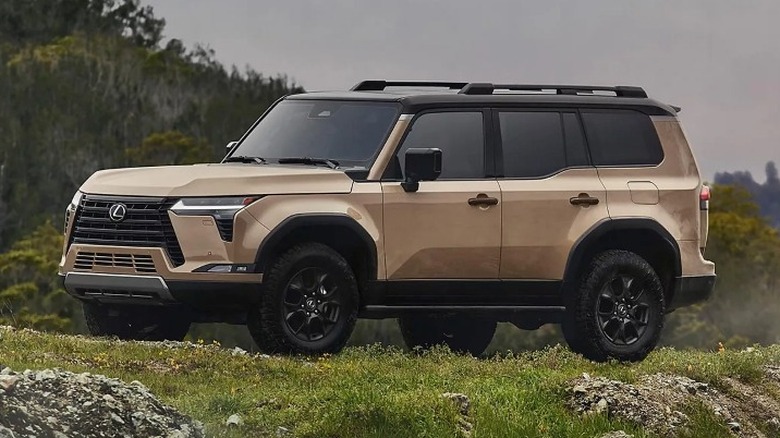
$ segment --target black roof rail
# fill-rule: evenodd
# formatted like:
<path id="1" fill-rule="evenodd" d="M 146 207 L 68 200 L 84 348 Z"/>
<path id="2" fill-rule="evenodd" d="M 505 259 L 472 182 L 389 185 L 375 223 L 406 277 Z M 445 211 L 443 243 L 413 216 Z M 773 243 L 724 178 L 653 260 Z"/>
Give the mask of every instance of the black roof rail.
<path id="1" fill-rule="evenodd" d="M 640 87 L 630 86 L 617 86 L 613 87 L 601 86 L 559 85 L 541 85 L 519 84 L 500 84 L 478 83 L 471 83 L 462 88 L 459 93 L 463 94 L 478 95 L 493 94 L 495 90 L 542 92 L 549 90 L 554 90 L 556 94 L 569 95 L 577 95 L 581 93 L 593 93 L 598 91 L 609 92 L 613 92 L 618 97 L 648 98 L 645 90 Z"/>
<path id="2" fill-rule="evenodd" d="M 382 91 L 388 87 L 410 87 L 421 88 L 425 87 L 448 88 L 454 90 L 460 90 L 467 86 L 468 82 L 453 82 L 431 81 L 396 81 L 374 80 L 365 80 L 352 87 L 351 91 Z"/>
<path id="3" fill-rule="evenodd" d="M 648 98 L 644 88 L 633 86 L 594 86 L 572 85 L 548 85 L 526 84 L 505 84 L 429 81 L 401 81 L 365 80 L 352 87 L 351 91 L 382 91 L 389 87 L 438 88 L 447 88 L 453 90 L 459 90 L 459 94 L 472 95 L 491 95 L 497 90 L 522 91 L 536 92 L 555 91 L 555 94 L 568 95 L 578 95 L 582 93 L 607 92 L 615 93 L 615 97 Z"/>

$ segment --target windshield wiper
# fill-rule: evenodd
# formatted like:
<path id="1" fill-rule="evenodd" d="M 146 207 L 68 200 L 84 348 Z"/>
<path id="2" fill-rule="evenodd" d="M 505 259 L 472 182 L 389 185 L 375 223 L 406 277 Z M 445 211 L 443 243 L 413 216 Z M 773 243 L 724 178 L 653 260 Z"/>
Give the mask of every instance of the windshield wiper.
<path id="1" fill-rule="evenodd" d="M 315 158 L 305 157 L 290 157 L 286 158 L 281 158 L 277 160 L 281 164 L 302 164 L 315 165 L 322 164 L 326 165 L 332 169 L 335 169 L 339 167 L 338 161 L 330 159 Z"/>
<path id="2" fill-rule="evenodd" d="M 239 156 L 232 156 L 223 160 L 223 162 L 233 162 L 248 163 L 265 164 L 266 160 L 261 157 Z"/>

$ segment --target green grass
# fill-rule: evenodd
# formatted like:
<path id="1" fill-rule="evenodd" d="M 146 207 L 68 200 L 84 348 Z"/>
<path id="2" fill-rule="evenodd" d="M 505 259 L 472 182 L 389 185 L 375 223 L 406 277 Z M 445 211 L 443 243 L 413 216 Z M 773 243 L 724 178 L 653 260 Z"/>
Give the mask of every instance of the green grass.
<path id="1" fill-rule="evenodd" d="M 640 364 L 591 363 L 559 346 L 536 352 L 477 359 L 456 355 L 441 348 L 419 355 L 376 346 L 352 347 L 338 355 L 322 357 L 284 357 L 236 356 L 216 345 L 171 349 L 155 345 L 79 338 L 24 331 L 0 331 L 0 364 L 18 370 L 57 367 L 77 372 L 87 371 L 131 381 L 140 380 L 165 402 L 205 423 L 210 436 L 274 436 L 279 425 L 291 430 L 295 437 L 458 437 L 459 414 L 453 403 L 440 397 L 443 392 L 460 392 L 470 396 L 473 437 L 597 437 L 606 432 L 621 429 L 640 437 L 651 436 L 640 428 L 602 416 L 578 417 L 565 406 L 567 382 L 585 373 L 632 382 L 642 375 L 660 372 L 675 373 L 717 385 L 723 377 L 733 377 L 750 384 L 759 381 L 764 363 L 780 364 L 780 347 L 757 348 L 752 351 L 693 352 L 661 349 Z M 693 405 L 687 410 L 692 419 L 687 436 L 724 436 L 724 430 L 705 409 Z M 227 430 L 223 425 L 229 415 L 239 413 L 246 422 L 240 427 Z"/>

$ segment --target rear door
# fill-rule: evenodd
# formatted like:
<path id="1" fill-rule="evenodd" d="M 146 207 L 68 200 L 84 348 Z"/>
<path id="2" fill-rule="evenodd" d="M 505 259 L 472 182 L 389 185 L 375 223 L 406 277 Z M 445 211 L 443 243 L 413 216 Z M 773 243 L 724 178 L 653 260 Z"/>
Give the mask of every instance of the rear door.
<path id="1" fill-rule="evenodd" d="M 569 253 L 579 238 L 600 221 L 608 218 L 605 190 L 595 168 L 591 166 L 579 117 L 575 110 L 498 110 L 494 112 L 495 129 L 500 147 L 497 154 L 501 176 L 498 180 L 502 194 L 502 240 L 500 278 L 506 280 L 549 280 L 552 292 L 563 277 Z"/>

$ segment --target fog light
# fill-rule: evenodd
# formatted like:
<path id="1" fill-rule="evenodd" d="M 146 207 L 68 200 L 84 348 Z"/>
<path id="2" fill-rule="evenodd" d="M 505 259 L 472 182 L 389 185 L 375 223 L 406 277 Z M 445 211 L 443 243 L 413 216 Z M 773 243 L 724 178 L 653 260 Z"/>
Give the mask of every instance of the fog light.
<path id="1" fill-rule="evenodd" d="M 232 266 L 230 265 L 217 265 L 210 268 L 209 268 L 207 272 L 222 273 L 227 273 L 231 272 Z"/>

